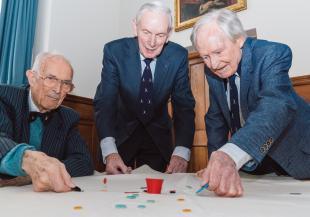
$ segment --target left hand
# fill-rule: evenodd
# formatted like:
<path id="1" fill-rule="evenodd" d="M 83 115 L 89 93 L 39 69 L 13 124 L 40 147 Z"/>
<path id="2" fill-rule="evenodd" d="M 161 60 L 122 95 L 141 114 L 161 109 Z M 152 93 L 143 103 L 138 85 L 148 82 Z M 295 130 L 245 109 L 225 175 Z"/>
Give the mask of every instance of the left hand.
<path id="1" fill-rule="evenodd" d="M 176 155 L 172 155 L 170 162 L 165 173 L 185 173 L 187 170 L 188 162 L 183 158 Z"/>

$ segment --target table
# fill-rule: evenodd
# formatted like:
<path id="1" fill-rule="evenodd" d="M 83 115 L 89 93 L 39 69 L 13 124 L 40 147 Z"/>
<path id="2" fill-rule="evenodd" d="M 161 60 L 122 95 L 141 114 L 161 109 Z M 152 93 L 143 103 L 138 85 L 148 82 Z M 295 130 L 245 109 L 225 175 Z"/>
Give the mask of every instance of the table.
<path id="1" fill-rule="evenodd" d="M 81 192 L 57 193 L 49 192 L 37 193 L 32 191 L 32 186 L 14 187 L 8 187 L 0 188 L 0 204 L 1 216 L 46 217 L 78 217 L 82 216 L 93 217 L 101 217 L 105 216 L 109 217 L 128 216 L 137 217 L 141 216 L 158 217 L 188 217 L 192 216 L 217 217 L 243 217 L 294 216 L 298 217 L 310 215 L 310 181 L 299 181 L 288 177 L 264 176 L 253 176 L 242 174 L 243 186 L 245 190 L 245 195 L 240 198 L 221 198 L 206 190 L 198 196 L 194 193 L 200 187 L 200 180 L 193 174 L 175 174 L 171 175 L 152 172 L 147 171 L 147 173 L 138 170 L 129 175 L 118 175 L 110 176 L 102 174 L 98 174 L 93 176 L 74 178 L 74 182 L 85 191 Z M 146 177 L 163 178 L 164 182 L 162 194 L 158 195 L 145 193 L 141 187 L 146 187 L 145 180 Z M 131 199 L 126 197 L 133 194 L 123 192 L 136 192 L 140 192 L 136 198 Z M 125 204 L 128 208 L 122 209 L 115 208 L 116 204 Z M 108 180 L 106 185 L 102 183 L 104 176 Z M 183 209 L 190 209 L 191 212 L 184 213 Z M 169 190 L 176 190 L 176 194 L 171 194 Z M 138 208 L 138 205 L 144 205 L 146 208 Z M 75 209 L 73 208 L 80 205 L 81 209 Z"/>

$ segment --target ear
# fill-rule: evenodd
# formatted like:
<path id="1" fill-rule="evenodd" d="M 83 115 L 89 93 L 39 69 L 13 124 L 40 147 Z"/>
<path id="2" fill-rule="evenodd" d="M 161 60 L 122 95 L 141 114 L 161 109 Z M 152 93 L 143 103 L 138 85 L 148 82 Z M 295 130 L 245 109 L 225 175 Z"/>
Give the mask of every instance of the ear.
<path id="1" fill-rule="evenodd" d="M 34 72 L 35 74 L 35 72 L 31 70 L 27 70 L 26 73 L 27 78 L 30 85 L 32 86 L 34 83 L 36 79 Z"/>
<path id="2" fill-rule="evenodd" d="M 137 24 L 135 19 L 133 19 L 132 22 L 132 28 L 134 36 L 135 36 L 139 35 L 137 33 Z"/>
<path id="3" fill-rule="evenodd" d="M 168 33 L 166 41 L 167 44 L 169 40 L 172 33 L 172 28 Z"/>
<path id="4" fill-rule="evenodd" d="M 236 40 L 236 42 L 241 50 L 242 46 L 243 47 L 245 41 L 245 37 L 241 36 L 237 38 L 239 39 Z"/>

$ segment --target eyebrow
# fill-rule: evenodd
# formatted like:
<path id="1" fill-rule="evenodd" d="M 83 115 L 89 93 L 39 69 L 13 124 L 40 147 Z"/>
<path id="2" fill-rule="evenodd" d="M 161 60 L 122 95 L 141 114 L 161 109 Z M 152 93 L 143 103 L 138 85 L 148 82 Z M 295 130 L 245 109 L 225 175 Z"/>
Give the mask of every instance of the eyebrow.
<path id="1" fill-rule="evenodd" d="M 66 82 L 72 82 L 72 79 L 66 80 L 68 79 L 61 80 L 63 79 L 60 79 L 56 76 L 51 74 L 47 74 L 46 77 L 53 77 Z"/>

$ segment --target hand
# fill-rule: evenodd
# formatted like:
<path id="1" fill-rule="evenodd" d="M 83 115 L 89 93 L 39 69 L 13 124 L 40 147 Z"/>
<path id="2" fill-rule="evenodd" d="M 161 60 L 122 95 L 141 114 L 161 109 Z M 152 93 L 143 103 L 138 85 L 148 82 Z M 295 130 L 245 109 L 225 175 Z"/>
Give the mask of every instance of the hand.
<path id="1" fill-rule="evenodd" d="M 67 171 L 63 163 L 61 163 L 58 159 L 48 156 L 42 152 L 36 151 L 26 150 L 23 157 L 22 163 L 22 167 L 26 173 L 30 176 L 33 184 L 34 191 L 42 192 L 43 191 L 67 192 L 71 190 L 71 188 L 75 186 L 72 181 L 70 176 Z"/>
<path id="2" fill-rule="evenodd" d="M 233 160 L 230 156 L 225 153 L 221 151 L 214 151 L 211 155 L 207 168 L 197 172 L 197 176 L 203 179 L 202 185 L 208 183 L 209 185 L 208 190 L 213 191 L 219 196 L 234 197 L 240 197 L 243 193 L 243 189 L 240 177 L 236 168 L 235 164 Z"/>
<path id="3" fill-rule="evenodd" d="M 113 153 L 109 155 L 106 158 L 107 163 L 106 164 L 106 170 L 107 174 L 127 174 L 131 173 L 131 167 L 127 167 L 124 163 L 122 159 L 118 153 Z"/>
<path id="4" fill-rule="evenodd" d="M 170 162 L 165 173 L 185 173 L 187 169 L 188 163 L 185 159 L 181 157 L 176 155 L 172 155 Z"/>

